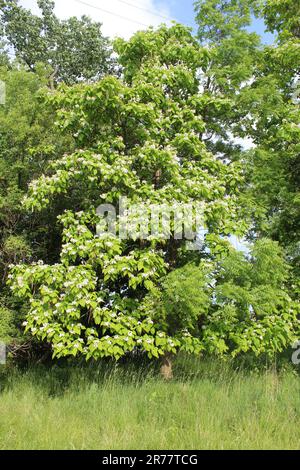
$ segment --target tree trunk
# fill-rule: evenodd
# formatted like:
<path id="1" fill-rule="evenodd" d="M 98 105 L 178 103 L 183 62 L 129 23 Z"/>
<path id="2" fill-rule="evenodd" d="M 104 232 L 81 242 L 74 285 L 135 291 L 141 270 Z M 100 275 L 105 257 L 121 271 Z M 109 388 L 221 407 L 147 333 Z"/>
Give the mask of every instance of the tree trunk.
<path id="1" fill-rule="evenodd" d="M 172 380 L 173 378 L 172 363 L 171 354 L 165 354 L 165 355 L 162 360 L 161 372 L 162 376 L 165 380 Z"/>

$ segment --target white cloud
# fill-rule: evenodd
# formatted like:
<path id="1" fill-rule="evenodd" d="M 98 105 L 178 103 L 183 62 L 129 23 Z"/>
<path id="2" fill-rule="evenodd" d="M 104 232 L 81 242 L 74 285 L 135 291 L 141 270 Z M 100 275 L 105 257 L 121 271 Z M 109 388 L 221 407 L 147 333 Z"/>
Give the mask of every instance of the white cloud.
<path id="1" fill-rule="evenodd" d="M 61 19 L 65 19 L 71 16 L 75 16 L 79 17 L 83 15 L 90 16 L 93 20 L 103 23 L 102 31 L 106 35 L 111 37 L 120 36 L 128 39 L 132 34 L 138 30 L 144 29 L 148 26 L 157 26 L 162 23 L 171 24 L 167 18 L 173 18 L 166 0 L 131 0 L 82 0 L 83 4 L 75 0 L 55 0 L 55 12 Z M 39 11 L 35 0 L 21 0 L 20 3 L 23 7 L 30 8 L 35 14 Z M 130 5 L 135 5 L 137 8 Z"/>

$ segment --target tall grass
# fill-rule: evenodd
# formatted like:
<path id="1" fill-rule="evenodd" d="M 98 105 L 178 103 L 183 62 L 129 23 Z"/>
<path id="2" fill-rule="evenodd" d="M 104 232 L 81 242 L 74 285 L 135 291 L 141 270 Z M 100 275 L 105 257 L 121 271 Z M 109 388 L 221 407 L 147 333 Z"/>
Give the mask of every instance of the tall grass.
<path id="1" fill-rule="evenodd" d="M 0 449 L 148 449 L 163 450 L 189 449 L 298 449 L 300 441 L 300 381 L 293 371 L 278 373 L 268 370 L 253 374 L 233 368 L 231 364 L 180 359 L 175 366 L 176 380 L 166 384 L 159 376 L 155 367 L 150 364 L 115 366 L 108 364 L 90 367 L 75 367 L 56 366 L 49 368 L 42 367 L 20 372 L 13 371 L 0 377 Z"/>

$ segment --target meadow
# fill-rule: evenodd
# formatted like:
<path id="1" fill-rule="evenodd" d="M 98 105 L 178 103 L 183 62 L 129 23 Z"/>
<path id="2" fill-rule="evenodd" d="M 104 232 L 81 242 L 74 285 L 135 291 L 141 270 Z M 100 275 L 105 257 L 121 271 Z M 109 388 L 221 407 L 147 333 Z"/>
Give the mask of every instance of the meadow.
<path id="1" fill-rule="evenodd" d="M 48 368 L 41 366 L 34 369 L 3 371 L 0 376 L 0 449 L 39 449 L 98 450 L 141 449 L 145 450 L 254 449 L 298 449 L 300 441 L 300 384 L 298 374 L 292 370 L 277 371 L 273 368 L 265 368 L 251 373 L 244 369 L 233 368 L 233 364 L 180 358 L 175 365 L 175 379 L 168 383 L 161 379 L 155 366 L 148 362 L 138 365 L 118 365 L 106 364 L 73 367 L 62 365 L 55 365 Z"/>

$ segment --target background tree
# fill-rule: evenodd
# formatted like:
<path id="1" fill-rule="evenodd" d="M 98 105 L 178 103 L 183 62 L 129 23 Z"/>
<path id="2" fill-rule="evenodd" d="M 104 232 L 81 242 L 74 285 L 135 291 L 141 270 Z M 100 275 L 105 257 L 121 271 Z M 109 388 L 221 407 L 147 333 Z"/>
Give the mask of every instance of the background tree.
<path id="1" fill-rule="evenodd" d="M 16 63 L 0 67 L 0 79 L 6 84 L 6 97 L 5 104 L 0 104 L 0 310 L 0 323 L 1 341 L 8 337 L 14 340 L 18 337 L 16 326 L 20 325 L 22 317 L 22 312 L 18 311 L 6 285 L 7 276 L 10 264 L 42 258 L 55 260 L 59 242 L 59 238 L 56 225 L 56 214 L 48 212 L 38 217 L 34 214 L 26 213 L 22 207 L 22 200 L 27 191 L 29 182 L 43 173 L 50 160 L 54 160 L 65 149 L 70 148 L 66 139 L 60 137 L 53 127 L 53 113 L 43 102 L 42 95 L 48 81 L 47 72 L 43 66 L 39 67 L 35 73 L 29 72 Z M 10 335 L 3 336 L 5 331 L 10 331 Z"/>
<path id="2" fill-rule="evenodd" d="M 297 82 L 299 77 L 299 1 L 266 1 L 228 0 L 224 1 L 209 0 L 196 2 L 197 21 L 199 25 L 199 38 L 213 53 L 213 59 L 208 70 L 209 80 L 205 87 L 229 105 L 222 107 L 222 113 L 219 117 L 219 140 L 214 130 L 208 137 L 213 139 L 210 145 L 219 148 L 223 158 L 237 159 L 242 163 L 245 176 L 245 187 L 241 195 L 241 205 L 252 229 L 250 237 L 271 237 L 287 249 L 290 259 L 295 267 L 299 267 L 299 97 Z M 264 18 L 269 31 L 277 34 L 276 42 L 270 46 L 262 46 L 256 35 L 247 31 L 255 14 Z M 250 143 L 252 148 L 249 152 L 235 144 L 240 143 L 245 147 Z"/>
<path id="3" fill-rule="evenodd" d="M 61 21 L 54 14 L 55 3 L 51 0 L 37 0 L 38 5 L 41 11 L 41 16 L 36 16 L 28 10 L 19 5 L 18 0 L 1 0 L 0 4 L 1 20 L 4 35 L 15 52 L 17 57 L 27 65 L 31 71 L 36 71 L 38 64 L 42 63 L 50 65 L 51 69 L 49 76 L 52 84 L 62 81 L 69 84 L 84 80 L 96 80 L 111 71 L 112 63 L 110 57 L 111 51 L 108 39 L 102 35 L 100 23 L 92 22 L 90 18 L 84 16 L 80 19 L 74 17 Z"/>
<path id="4" fill-rule="evenodd" d="M 237 102 L 243 88 L 252 79 L 262 47 L 260 37 L 255 33 L 248 31 L 252 21 L 252 15 L 256 2 L 250 2 L 246 0 L 200 0 L 195 2 L 196 16 L 196 21 L 198 25 L 198 38 L 201 44 L 209 50 L 209 62 L 203 72 L 201 83 L 204 92 L 201 97 L 205 103 L 203 118 L 206 124 L 206 131 L 203 137 L 208 147 L 219 157 L 227 160 L 243 160 L 243 151 L 240 132 L 236 132 L 235 124 L 240 122 L 241 112 L 238 107 Z"/>
<path id="5" fill-rule="evenodd" d="M 300 232 L 299 191 L 299 154 L 300 120 L 299 105 L 300 47 L 299 32 L 297 28 L 299 24 L 299 2 L 263 2 L 263 14 L 271 31 L 277 29 L 278 35 L 275 45 L 265 47 L 263 53 L 258 61 L 252 83 L 245 87 L 240 97 L 239 109 L 245 111 L 240 113 L 241 118 L 239 128 L 243 135 L 251 137 L 257 147 L 245 157 L 245 167 L 248 174 L 248 189 L 246 193 L 247 200 L 252 202 L 255 224 L 255 230 L 258 235 L 267 235 L 280 242 L 288 251 L 291 261 L 295 267 L 299 266 L 299 236 Z M 284 8 L 288 3 L 289 9 Z"/>
<path id="6" fill-rule="evenodd" d="M 270 31 L 279 33 L 281 35 L 285 36 L 290 35 L 291 37 L 295 37 L 299 38 L 300 36 L 299 1 L 298 3 L 297 0 L 266 0 L 261 3 L 263 7 L 262 12 L 266 21 L 266 23 Z"/>
<path id="7" fill-rule="evenodd" d="M 284 253 L 277 243 L 267 239 L 259 239 L 252 247 L 249 255 L 231 249 L 228 254 L 216 265 L 214 278 L 216 283 L 208 317 L 204 324 L 204 337 L 208 344 L 207 349 L 212 352 L 218 346 L 235 356 L 241 353 L 252 351 L 258 356 L 262 354 L 273 356 L 291 346 L 299 335 L 299 302 L 294 302 L 290 294 L 290 267 L 284 257 Z"/>
<path id="8" fill-rule="evenodd" d="M 4 26 L 0 25 L 0 67 L 7 65 L 6 66 L 10 63 L 8 62 L 10 62 L 8 54 L 6 41 L 4 39 L 4 34 L 3 27 Z"/>
<path id="9" fill-rule="evenodd" d="M 299 310 L 299 303 L 294 302 L 288 293 L 289 285 L 290 267 L 284 259 L 283 252 L 276 242 L 267 239 L 263 239 L 256 242 L 252 247 L 251 253 L 247 254 L 237 251 L 232 247 L 218 260 L 213 257 L 188 263 L 168 274 L 161 282 L 159 288 L 150 293 L 144 301 L 144 308 L 166 328 L 169 334 L 181 324 L 182 329 L 186 329 L 187 337 L 189 331 L 195 331 L 204 352 L 214 355 L 230 355 L 234 357 L 243 353 L 251 352 L 258 356 L 262 354 L 272 357 L 275 353 L 283 351 L 294 342 L 299 334 L 299 324 L 297 317 Z"/>

